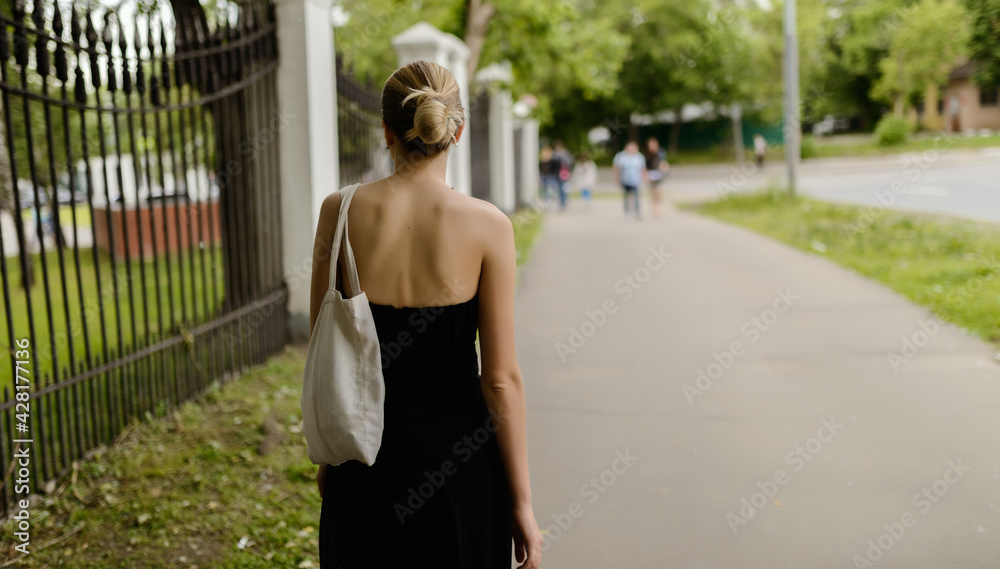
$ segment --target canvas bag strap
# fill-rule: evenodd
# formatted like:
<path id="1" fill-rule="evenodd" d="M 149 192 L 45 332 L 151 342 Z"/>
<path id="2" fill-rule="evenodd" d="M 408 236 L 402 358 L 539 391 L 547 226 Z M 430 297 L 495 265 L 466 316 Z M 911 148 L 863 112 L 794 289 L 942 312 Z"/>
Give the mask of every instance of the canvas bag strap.
<path id="1" fill-rule="evenodd" d="M 343 189 L 338 220 L 331 249 L 331 251 L 337 251 L 343 254 L 345 274 L 345 297 L 351 297 L 361 292 L 353 250 L 349 242 L 348 223 L 348 211 L 355 192 L 360 184 L 354 184 Z M 336 260 L 332 259 L 330 264 L 329 287 L 330 291 L 335 288 L 337 266 L 340 259 L 339 255 Z"/>

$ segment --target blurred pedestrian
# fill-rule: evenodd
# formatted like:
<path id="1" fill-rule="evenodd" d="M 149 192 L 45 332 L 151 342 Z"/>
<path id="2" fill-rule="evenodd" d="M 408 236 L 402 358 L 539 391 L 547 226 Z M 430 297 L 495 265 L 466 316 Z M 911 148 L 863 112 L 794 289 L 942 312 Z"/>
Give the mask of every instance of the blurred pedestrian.
<path id="1" fill-rule="evenodd" d="M 669 168 L 669 164 L 666 157 L 666 150 L 661 148 L 658 140 L 654 137 L 650 137 L 647 141 L 647 149 L 644 155 L 646 172 L 648 177 L 654 217 L 659 217 L 661 213 L 662 203 L 662 192 L 660 185 Z"/>
<path id="2" fill-rule="evenodd" d="M 765 138 L 759 133 L 754 135 L 754 153 L 757 166 L 762 166 L 765 158 L 767 144 Z"/>
<path id="3" fill-rule="evenodd" d="M 597 167 L 587 152 L 583 152 L 578 156 L 578 161 L 573 172 L 573 186 L 579 189 L 585 205 L 589 208 L 591 197 L 591 191 L 596 187 L 597 179 Z"/>
<path id="4" fill-rule="evenodd" d="M 545 201 L 550 201 L 557 190 L 558 182 L 558 165 L 554 159 L 554 153 L 552 147 L 544 146 L 540 152 L 539 168 L 542 190 Z"/>
<path id="5" fill-rule="evenodd" d="M 645 159 L 639 152 L 638 142 L 629 141 L 626 145 L 624 150 L 615 155 L 613 162 L 616 182 L 622 186 L 624 199 L 625 215 L 629 215 L 629 203 L 631 198 L 633 204 L 633 208 L 636 219 L 640 219 L 639 194 L 639 188 L 646 176 Z"/>
<path id="6" fill-rule="evenodd" d="M 553 160 L 555 164 L 557 175 L 557 185 L 560 203 L 560 209 L 565 209 L 567 201 L 567 190 L 574 162 L 572 156 L 568 151 L 561 141 L 557 140 L 554 143 Z"/>

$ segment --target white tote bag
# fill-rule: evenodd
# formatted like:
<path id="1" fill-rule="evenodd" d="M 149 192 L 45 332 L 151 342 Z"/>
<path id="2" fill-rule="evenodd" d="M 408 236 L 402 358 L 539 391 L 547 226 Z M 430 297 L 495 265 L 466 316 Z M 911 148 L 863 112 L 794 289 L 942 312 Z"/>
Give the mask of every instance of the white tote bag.
<path id="1" fill-rule="evenodd" d="M 301 406 L 308 458 L 315 464 L 337 465 L 352 459 L 371 466 L 374 462 L 380 446 L 383 429 L 385 388 L 381 365 L 380 348 L 372 313 L 365 293 L 361 291 L 353 251 L 349 241 L 347 212 L 358 184 L 342 189 L 340 212 L 331 249 L 329 284 L 311 334 L 305 365 Z M 347 299 L 335 288 L 338 251 L 344 261 L 344 287 Z"/>

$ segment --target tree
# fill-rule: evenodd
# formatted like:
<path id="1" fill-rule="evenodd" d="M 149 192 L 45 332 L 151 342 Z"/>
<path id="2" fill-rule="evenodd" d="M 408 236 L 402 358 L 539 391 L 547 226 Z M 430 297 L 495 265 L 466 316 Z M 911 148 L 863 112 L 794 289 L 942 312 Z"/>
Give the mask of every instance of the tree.
<path id="1" fill-rule="evenodd" d="M 879 99 L 893 102 L 896 116 L 902 117 L 910 98 L 929 88 L 935 89 L 946 81 L 949 73 L 958 61 L 965 56 L 967 49 L 967 32 L 964 8 L 955 0 L 922 0 L 900 11 L 899 25 L 889 31 L 889 49 L 887 55 L 878 63 L 882 75 L 873 87 L 872 96 Z M 933 103 L 936 109 L 936 98 Z"/>
<path id="2" fill-rule="evenodd" d="M 1000 87 L 1000 0 L 966 0 L 966 4 L 970 17 L 969 56 L 978 64 L 972 79 L 983 88 L 995 88 Z"/>
<path id="3" fill-rule="evenodd" d="M 417 22 L 425 20 L 442 30 L 462 38 L 470 48 L 470 79 L 476 70 L 496 62 L 510 61 L 514 78 L 512 89 L 515 96 L 527 93 L 535 94 L 540 102 L 535 112 L 541 121 L 551 127 L 557 107 L 552 101 L 562 101 L 571 96 L 581 96 L 590 101 L 611 94 L 617 85 L 617 74 L 629 42 L 615 30 L 602 2 L 595 0 L 569 0 L 553 3 L 530 0 L 507 0 L 495 3 L 472 0 L 424 0 L 419 3 L 400 0 L 338 0 L 336 5 L 340 20 L 336 32 L 336 49 L 345 66 L 359 78 L 382 82 L 397 66 L 397 59 L 390 42 L 391 38 Z"/>

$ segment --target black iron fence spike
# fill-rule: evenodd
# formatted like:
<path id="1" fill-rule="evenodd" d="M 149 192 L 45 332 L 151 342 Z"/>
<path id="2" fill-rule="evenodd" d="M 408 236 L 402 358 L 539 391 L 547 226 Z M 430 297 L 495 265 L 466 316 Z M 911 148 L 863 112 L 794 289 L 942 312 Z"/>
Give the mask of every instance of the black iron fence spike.
<path id="1" fill-rule="evenodd" d="M 42 2 L 35 1 L 32 10 L 31 18 L 37 30 L 42 31 L 45 26 L 45 22 L 44 7 L 40 5 Z"/>
<path id="2" fill-rule="evenodd" d="M 39 35 L 36 39 L 35 45 L 36 67 L 36 72 L 43 78 L 49 76 L 49 60 L 48 39 L 43 35 Z"/>
<path id="3" fill-rule="evenodd" d="M 91 50 L 95 49 L 99 38 L 98 34 L 94 25 L 91 11 L 89 9 L 85 12 L 84 16 L 86 23 L 85 34 L 88 46 Z"/>
<path id="4" fill-rule="evenodd" d="M 56 37 L 61 39 L 64 30 L 64 26 L 60 8 L 58 2 L 54 2 L 53 5 L 52 28 L 55 33 Z"/>
<path id="5" fill-rule="evenodd" d="M 121 18 L 120 19 L 116 12 L 115 17 L 115 22 L 118 34 L 118 45 L 123 57 L 124 58 L 128 48 L 128 43 L 125 31 L 125 26 Z M 135 41 L 136 37 L 132 39 Z"/>
<path id="6" fill-rule="evenodd" d="M 9 59 L 10 55 L 10 45 L 7 30 L 7 26 L 0 25 L 0 65 L 5 65 Z"/>
<path id="7" fill-rule="evenodd" d="M 110 58 L 112 52 L 113 40 L 113 34 L 110 20 L 111 16 L 111 11 L 104 13 L 102 28 L 102 39 L 107 54 Z"/>
<path id="8" fill-rule="evenodd" d="M 75 2 L 71 8 L 70 16 L 71 20 L 70 30 L 70 36 L 73 42 L 79 45 L 82 34 L 82 29 L 79 22 L 79 17 Z"/>
<path id="9" fill-rule="evenodd" d="M 130 68 L 130 59 L 128 46 L 128 42 L 126 37 L 125 28 L 120 19 L 116 18 L 117 22 L 118 42 L 121 58 L 122 90 L 127 94 L 131 94 L 133 87 L 133 80 Z M 135 52 L 138 53 L 138 48 Z"/>
<path id="10" fill-rule="evenodd" d="M 153 16 L 151 12 L 147 17 L 146 36 L 146 46 L 148 47 L 151 58 L 154 54 L 156 44 L 154 40 L 154 33 Z"/>
<path id="11" fill-rule="evenodd" d="M 150 80 L 150 101 L 153 106 L 161 106 L 161 101 L 159 85 L 159 81 L 158 77 L 154 75 Z"/>
<path id="12" fill-rule="evenodd" d="M 68 71 L 67 56 L 65 47 L 61 42 L 56 45 L 54 65 L 56 70 L 56 76 L 61 82 L 65 83 L 68 78 Z"/>
<path id="13" fill-rule="evenodd" d="M 144 46 L 144 40 L 143 36 L 140 32 L 139 21 L 137 16 L 133 22 L 133 43 L 137 61 L 141 58 L 141 51 Z"/>
<path id="14" fill-rule="evenodd" d="M 26 29 L 24 22 L 25 13 L 24 0 L 15 0 L 12 9 L 14 24 L 14 54 L 16 63 L 22 67 L 22 68 L 28 64 L 28 43 Z"/>
<path id="15" fill-rule="evenodd" d="M 85 104 L 87 101 L 86 85 L 83 72 L 78 59 L 75 74 L 75 80 L 74 89 L 75 101 L 80 104 Z"/>
<path id="16" fill-rule="evenodd" d="M 136 89 L 140 96 L 143 96 L 146 90 L 145 85 L 145 74 L 143 66 L 141 61 L 137 61 L 136 67 L 135 80 L 135 85 Z"/>

